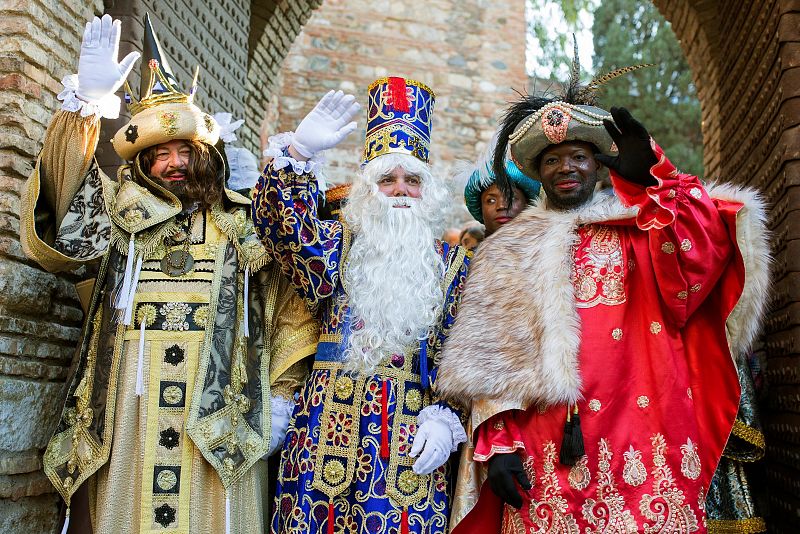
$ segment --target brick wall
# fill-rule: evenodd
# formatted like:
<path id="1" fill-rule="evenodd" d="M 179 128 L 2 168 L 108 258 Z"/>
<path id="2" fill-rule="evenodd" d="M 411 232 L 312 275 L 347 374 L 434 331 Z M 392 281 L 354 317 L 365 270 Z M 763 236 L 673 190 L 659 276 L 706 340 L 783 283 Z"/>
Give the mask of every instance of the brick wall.
<path id="1" fill-rule="evenodd" d="M 524 0 L 498 0 L 490 3 L 483 0 L 448 1 L 434 0 L 417 9 L 408 9 L 405 4 L 389 0 L 326 0 L 314 13 L 296 40 L 284 62 L 279 83 L 277 107 L 265 122 L 264 131 L 270 134 L 293 129 L 318 100 L 330 89 L 341 89 L 356 95 L 363 108 L 366 104 L 368 85 L 377 78 L 393 75 L 416 79 L 430 86 L 437 94 L 433 122 L 431 160 L 435 171 L 448 177 L 456 160 L 473 160 L 492 135 L 500 111 L 515 95 L 511 88 L 522 90 L 526 85 Z M 339 146 L 329 152 L 326 173 L 332 182 L 345 182 L 357 169 L 362 156 L 365 133 L 366 114 L 363 110 L 358 119 L 359 129 Z M 455 214 L 456 220 L 471 219 L 464 208 Z M 453 205 L 461 204 L 456 197 Z"/>
<path id="2" fill-rule="evenodd" d="M 766 320 L 763 337 L 756 349 L 765 369 L 767 399 L 761 408 L 767 443 L 767 470 L 769 507 L 766 511 L 770 532 L 796 532 L 800 507 L 800 343 L 800 261 L 800 226 L 796 217 L 800 204 L 800 112 L 800 3 L 796 0 L 717 1 L 675 2 L 656 0 L 656 5 L 671 22 L 692 67 L 703 111 L 703 127 L 707 176 L 757 187 L 771 207 L 769 221 L 774 256 L 772 309 Z"/>
<path id="3" fill-rule="evenodd" d="M 59 414 L 64 382 L 82 320 L 71 277 L 58 277 L 43 272 L 24 258 L 18 240 L 19 190 L 31 169 L 52 110 L 59 108 L 55 95 L 61 90 L 60 79 L 75 69 L 84 21 L 103 7 L 101 1 L 76 3 L 47 0 L 18 0 L 0 2 L 3 11 L 0 23 L 0 430 L 0 532 L 51 532 L 56 528 L 58 501 L 49 482 L 41 471 L 41 452 L 45 446 Z"/>

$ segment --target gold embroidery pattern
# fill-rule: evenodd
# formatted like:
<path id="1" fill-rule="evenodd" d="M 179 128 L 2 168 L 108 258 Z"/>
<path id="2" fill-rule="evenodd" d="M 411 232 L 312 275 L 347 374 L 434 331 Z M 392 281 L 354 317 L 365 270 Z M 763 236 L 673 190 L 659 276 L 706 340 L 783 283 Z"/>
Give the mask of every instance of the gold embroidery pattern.
<path id="1" fill-rule="evenodd" d="M 699 478 L 701 471 L 701 465 L 699 456 L 697 453 L 697 448 L 690 438 L 687 438 L 687 443 L 681 446 L 682 459 L 681 464 L 681 471 L 683 475 L 692 480 Z"/>
<path id="2" fill-rule="evenodd" d="M 512 507 L 506 504 L 504 507 L 502 524 L 500 534 L 527 534 L 527 530 L 519 511 Z"/>
<path id="3" fill-rule="evenodd" d="M 652 533 L 693 532 L 698 531 L 698 521 L 694 512 L 689 504 L 684 504 L 685 498 L 683 493 L 675 484 L 674 478 L 665 458 L 666 446 L 664 437 L 660 434 L 655 434 L 651 440 L 653 448 L 653 460 L 654 466 L 651 472 L 653 476 L 653 494 L 644 494 L 639 504 L 640 511 L 650 523 L 644 522 L 643 527 L 646 534 Z"/>
<path id="4" fill-rule="evenodd" d="M 532 501 L 529 510 L 529 517 L 535 528 L 530 530 L 530 534 L 539 533 L 579 534 L 580 530 L 575 519 L 572 514 L 567 513 L 569 508 L 566 499 L 562 496 L 555 467 L 556 457 L 556 448 L 554 442 L 550 441 L 544 445 L 544 458 L 542 483 L 543 487 L 541 501 Z"/>
<path id="5" fill-rule="evenodd" d="M 680 247 L 681 251 L 686 252 L 690 251 L 692 249 L 692 245 L 691 241 L 687 238 L 682 240 L 681 243 Z"/>
<path id="6" fill-rule="evenodd" d="M 528 456 L 523 463 L 523 468 L 528 479 L 532 487 L 535 485 L 536 479 L 536 475 L 534 463 L 534 460 L 532 456 Z"/>
<path id="7" fill-rule="evenodd" d="M 701 284 L 698 283 L 690 287 L 690 291 L 694 293 L 698 292 L 701 288 Z"/>
<path id="8" fill-rule="evenodd" d="M 641 408 L 646 408 L 649 406 L 650 402 L 649 398 L 647 396 L 643 395 L 637 398 L 637 405 Z"/>
<path id="9" fill-rule="evenodd" d="M 650 332 L 655 335 L 659 334 L 662 330 L 662 326 L 659 322 L 655 321 L 652 321 L 650 325 Z"/>
<path id="10" fill-rule="evenodd" d="M 193 319 L 195 324 L 200 328 L 205 329 L 207 325 L 207 322 L 209 314 L 209 307 L 204 305 L 205 306 L 199 306 L 195 311 L 193 315 Z"/>
<path id="11" fill-rule="evenodd" d="M 158 114 L 158 118 L 160 125 L 164 131 L 167 136 L 171 137 L 177 134 L 178 130 L 177 120 L 178 121 L 179 114 L 175 112 L 162 112 Z"/>
<path id="12" fill-rule="evenodd" d="M 623 336 L 623 332 L 621 328 L 616 328 L 612 331 L 612 335 L 611 333 L 613 339 L 618 341 L 621 340 L 622 336 Z"/>
<path id="13" fill-rule="evenodd" d="M 698 200 L 702 197 L 702 193 L 700 189 L 696 187 L 693 188 L 689 190 L 689 194 L 693 197 Z"/>
<path id="14" fill-rule="evenodd" d="M 177 477 L 174 471 L 166 469 L 159 472 L 156 479 L 157 484 L 159 488 L 165 491 L 169 491 L 173 489 L 177 483 Z"/>
<path id="15" fill-rule="evenodd" d="M 140 325 L 144 322 L 145 327 L 149 327 L 153 325 L 157 316 L 157 311 L 155 306 L 151 304 L 142 304 L 138 309 L 136 315 L 136 322 Z"/>
<path id="16" fill-rule="evenodd" d="M 661 245 L 661 249 L 663 253 L 667 254 L 671 254 L 675 252 L 675 247 L 673 243 L 671 242 L 665 242 Z"/>
<path id="17" fill-rule="evenodd" d="M 189 329 L 189 325 L 186 317 L 191 313 L 191 307 L 186 303 L 180 302 L 169 302 L 160 307 L 159 311 L 165 318 L 162 324 L 162 329 L 166 331 L 185 331 Z"/>
<path id="18" fill-rule="evenodd" d="M 599 304 L 612 305 L 618 305 L 625 302 L 624 279 L 625 266 L 621 242 L 618 231 L 614 227 L 596 226 L 588 226 L 580 228 L 581 242 L 574 252 L 575 261 L 572 274 L 577 308 L 590 308 Z"/>
<path id="19" fill-rule="evenodd" d="M 598 454 L 598 474 L 597 499 L 587 499 L 584 503 L 582 509 L 583 518 L 596 529 L 586 528 L 585 534 L 596 533 L 607 533 L 632 534 L 637 532 L 636 522 L 631 512 L 625 509 L 625 503 L 624 499 L 615 486 L 610 464 L 612 456 L 607 440 L 603 438 L 599 441 Z"/>
<path id="20" fill-rule="evenodd" d="M 589 486 L 591 479 L 591 474 L 587 466 L 588 461 L 588 457 L 585 455 L 577 461 L 571 468 L 568 477 L 569 484 L 573 489 L 582 490 Z"/>
<path id="21" fill-rule="evenodd" d="M 588 404 L 590 410 L 594 412 L 598 412 L 601 408 L 601 402 L 597 399 L 592 399 Z"/>
<path id="22" fill-rule="evenodd" d="M 418 412 L 421 410 L 423 402 L 422 395 L 419 390 L 414 389 L 407 392 L 405 400 L 408 409 L 414 411 Z"/>
<path id="23" fill-rule="evenodd" d="M 165 388 L 162 394 L 163 400 L 170 405 L 177 405 L 182 401 L 183 397 L 183 392 L 179 386 L 172 385 Z"/>
<path id="24" fill-rule="evenodd" d="M 677 293 L 677 298 L 680 300 L 686 300 L 688 297 L 688 292 L 684 290 L 681 291 Z"/>
<path id="25" fill-rule="evenodd" d="M 639 451 L 634 449 L 632 444 L 627 451 L 623 453 L 625 464 L 623 470 L 623 480 L 628 484 L 635 487 L 645 483 L 647 476 L 647 471 L 641 459 L 643 454 Z"/>

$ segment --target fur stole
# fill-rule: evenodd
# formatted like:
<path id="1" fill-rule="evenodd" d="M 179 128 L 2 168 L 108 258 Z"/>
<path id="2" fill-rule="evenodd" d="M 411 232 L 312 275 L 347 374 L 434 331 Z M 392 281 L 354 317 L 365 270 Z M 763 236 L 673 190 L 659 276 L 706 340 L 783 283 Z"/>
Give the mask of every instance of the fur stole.
<path id="1" fill-rule="evenodd" d="M 440 395 L 469 405 L 469 401 L 484 399 L 522 408 L 538 403 L 547 405 L 573 403 L 579 399 L 581 382 L 577 361 L 581 338 L 581 328 L 571 278 L 574 246 L 579 225 L 634 218 L 638 208 L 626 208 L 611 192 L 598 194 L 584 207 L 569 211 L 548 210 L 543 198 L 482 243 L 472 262 L 456 321 L 443 348 L 437 385 Z M 769 248 L 764 226 L 764 206 L 754 191 L 723 184 L 707 188 L 711 196 L 746 204 L 737 218 L 738 244 L 743 254 L 747 275 L 743 294 L 729 321 L 729 339 L 734 350 L 744 350 L 758 333 L 759 321 L 764 312 L 769 282 Z"/>

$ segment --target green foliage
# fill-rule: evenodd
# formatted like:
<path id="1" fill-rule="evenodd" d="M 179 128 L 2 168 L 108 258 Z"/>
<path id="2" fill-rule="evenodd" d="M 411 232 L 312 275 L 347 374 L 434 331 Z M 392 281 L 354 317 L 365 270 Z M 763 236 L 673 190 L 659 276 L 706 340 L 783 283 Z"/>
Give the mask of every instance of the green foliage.
<path id="1" fill-rule="evenodd" d="M 612 106 L 624 106 L 645 125 L 655 140 L 662 146 L 673 163 L 684 172 L 702 174 L 703 162 L 700 106 L 685 57 L 669 24 L 660 14 L 651 1 L 641 0 L 527 0 L 533 16 L 529 22 L 529 35 L 538 47 L 535 60 L 539 64 L 559 68 L 550 75 L 561 83 L 566 81 L 568 66 L 572 60 L 572 34 L 584 29 L 580 14 L 585 11 L 595 11 L 592 28 L 594 49 L 593 68 L 596 77 L 618 68 L 647 63 L 656 65 L 616 78 L 601 88 L 599 104 L 606 109 Z M 581 58 L 585 70 L 588 58 Z M 587 83 L 591 76 L 585 74 Z"/>
<path id="2" fill-rule="evenodd" d="M 560 74 L 568 72 L 568 66 L 572 60 L 573 43 L 572 38 L 572 33 L 578 33 L 585 28 L 580 18 L 581 13 L 592 9 L 597 0 L 562 0 L 555 2 L 548 0 L 527 0 L 529 8 L 533 16 L 528 21 L 528 33 L 531 43 L 536 51 L 535 63 L 539 66 L 543 66 L 545 71 L 549 72 L 551 68 Z M 537 76 L 543 74 L 537 67 L 534 72 Z M 554 78 L 559 77 L 554 74 Z"/>
<path id="3" fill-rule="evenodd" d="M 685 57 L 669 24 L 651 3 L 638 0 L 603 0 L 594 13 L 593 31 L 595 52 L 594 61 L 595 71 L 599 76 L 616 68 L 645 63 L 654 63 L 653 67 L 638 70 L 613 80 L 603 87 L 599 100 L 603 107 L 624 106 L 647 127 L 652 136 L 665 150 L 668 156 L 678 168 L 685 172 L 700 174 L 703 169 L 702 139 L 700 106 Z"/>

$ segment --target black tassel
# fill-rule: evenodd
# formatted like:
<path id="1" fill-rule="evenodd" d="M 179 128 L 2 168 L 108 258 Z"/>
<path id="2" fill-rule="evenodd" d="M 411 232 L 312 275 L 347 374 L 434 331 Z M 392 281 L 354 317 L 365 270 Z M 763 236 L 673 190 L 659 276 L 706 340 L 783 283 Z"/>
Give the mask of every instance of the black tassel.
<path id="1" fill-rule="evenodd" d="M 575 414 L 565 422 L 564 431 L 559 457 L 560 464 L 571 466 L 575 465 L 580 458 L 584 456 L 585 450 L 579 416 Z"/>

